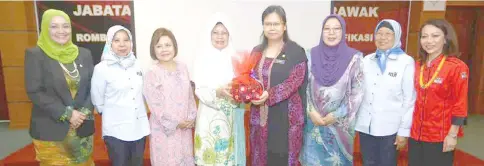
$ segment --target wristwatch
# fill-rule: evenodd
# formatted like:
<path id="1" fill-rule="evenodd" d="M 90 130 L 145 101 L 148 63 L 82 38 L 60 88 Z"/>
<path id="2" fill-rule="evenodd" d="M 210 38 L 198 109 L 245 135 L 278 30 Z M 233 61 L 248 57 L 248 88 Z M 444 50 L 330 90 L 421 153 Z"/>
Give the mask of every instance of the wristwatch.
<path id="1" fill-rule="evenodd" d="M 452 138 L 457 139 L 457 134 L 454 134 L 448 133 L 447 137 L 448 136 Z"/>

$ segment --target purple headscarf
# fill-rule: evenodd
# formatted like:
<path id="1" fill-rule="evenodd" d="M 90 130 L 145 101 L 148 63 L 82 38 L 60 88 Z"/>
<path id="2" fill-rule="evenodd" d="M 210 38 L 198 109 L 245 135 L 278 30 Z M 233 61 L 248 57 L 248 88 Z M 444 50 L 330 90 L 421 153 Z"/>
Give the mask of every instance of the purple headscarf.
<path id="1" fill-rule="evenodd" d="M 342 76 L 345 72 L 353 56 L 359 51 L 352 48 L 347 45 L 345 36 L 346 32 L 346 24 L 344 19 L 340 16 L 336 14 L 330 14 L 323 22 L 322 26 L 324 29 L 324 25 L 329 18 L 334 18 L 338 19 L 341 25 L 342 29 L 342 37 L 340 43 L 334 46 L 328 46 L 324 43 L 323 38 L 324 32 L 321 33 L 321 39 L 319 45 L 311 49 L 311 72 L 318 83 L 324 86 L 331 86 L 335 84 Z"/>

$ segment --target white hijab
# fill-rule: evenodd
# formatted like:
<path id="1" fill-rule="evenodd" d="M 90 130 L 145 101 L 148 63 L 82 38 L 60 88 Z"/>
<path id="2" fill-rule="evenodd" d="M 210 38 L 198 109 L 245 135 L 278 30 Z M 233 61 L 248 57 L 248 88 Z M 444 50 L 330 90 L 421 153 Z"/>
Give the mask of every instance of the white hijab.
<path id="1" fill-rule="evenodd" d="M 119 25 L 115 25 L 110 28 L 109 29 L 107 33 L 107 38 L 105 46 L 104 46 L 101 58 L 101 61 L 106 61 L 109 65 L 118 64 L 122 67 L 124 68 L 128 68 L 132 66 L 135 63 L 136 59 L 132 50 L 133 48 L 133 39 L 131 33 L 128 29 L 124 27 Z M 118 31 L 122 30 L 126 31 L 131 41 L 131 49 L 127 56 L 122 56 L 116 55 L 111 46 L 115 35 Z"/>
<path id="2" fill-rule="evenodd" d="M 392 49 L 394 48 L 401 47 L 402 43 L 401 42 L 402 30 L 400 25 L 397 21 L 390 19 L 382 19 L 377 25 L 374 32 L 375 35 L 378 30 L 381 23 L 382 24 L 383 22 L 387 22 L 392 26 L 394 33 L 394 46 L 393 44 Z"/>
<path id="3" fill-rule="evenodd" d="M 215 13 L 211 18 L 207 25 L 206 29 L 202 32 L 201 45 L 201 52 L 196 56 L 194 64 L 195 64 L 194 71 L 193 80 L 197 86 L 206 86 L 212 88 L 217 88 L 230 82 L 234 76 L 231 58 L 236 55 L 236 51 L 233 47 L 232 39 L 231 38 L 233 30 L 227 18 L 220 13 Z M 217 23 L 222 23 L 225 27 L 229 33 L 228 44 L 224 49 L 220 50 L 216 48 L 212 45 L 211 38 L 211 34 L 213 29 Z"/>

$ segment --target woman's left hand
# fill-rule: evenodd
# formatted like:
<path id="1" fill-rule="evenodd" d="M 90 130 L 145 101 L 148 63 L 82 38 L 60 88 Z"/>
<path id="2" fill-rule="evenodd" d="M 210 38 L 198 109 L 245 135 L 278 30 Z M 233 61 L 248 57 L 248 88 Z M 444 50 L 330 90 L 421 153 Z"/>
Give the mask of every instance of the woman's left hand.
<path id="1" fill-rule="evenodd" d="M 443 145 L 443 152 L 447 152 L 454 151 L 456 147 L 457 143 L 457 136 L 453 136 L 447 135 L 444 140 Z"/>
<path id="2" fill-rule="evenodd" d="M 396 150 L 399 150 L 404 149 L 407 143 L 407 140 L 408 138 L 402 136 L 398 136 L 397 134 L 394 144 L 396 146 Z"/>
<path id="3" fill-rule="evenodd" d="M 73 110 L 70 121 L 68 122 L 70 122 L 70 126 L 72 129 L 76 129 L 82 125 L 84 120 L 87 118 L 87 115 L 86 115 L 81 112 L 77 110 Z"/>
<path id="4" fill-rule="evenodd" d="M 251 104 L 258 105 L 264 104 L 267 99 L 268 99 L 269 95 L 267 91 L 263 91 L 263 92 L 259 98 L 259 100 L 254 100 L 250 101 L 253 103 Z"/>

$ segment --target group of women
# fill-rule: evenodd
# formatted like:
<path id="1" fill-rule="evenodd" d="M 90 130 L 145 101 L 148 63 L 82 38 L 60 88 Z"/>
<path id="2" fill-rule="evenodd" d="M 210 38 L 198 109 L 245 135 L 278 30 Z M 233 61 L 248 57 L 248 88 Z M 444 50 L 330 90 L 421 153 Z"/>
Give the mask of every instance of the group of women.
<path id="1" fill-rule="evenodd" d="M 232 58 L 237 55 L 232 42 L 232 26 L 226 17 L 218 12 L 210 21 L 203 36 L 202 49 L 196 57 L 193 78 L 189 78 L 187 67 L 174 59 L 178 52 L 178 45 L 174 34 L 166 28 L 159 28 L 153 34 L 150 47 L 150 56 L 156 63 L 145 73 L 132 51 L 133 39 L 129 30 L 119 25 L 111 27 L 107 33 L 107 40 L 99 64 L 93 65 L 91 52 L 72 43 L 70 18 L 62 11 L 50 9 L 43 13 L 41 31 L 36 47 L 27 49 L 25 57 L 25 82 L 28 95 L 33 104 L 30 132 L 36 152 L 36 158 L 43 165 L 95 165 L 92 158 L 94 125 L 93 108 L 102 116 L 102 137 L 106 145 L 109 157 L 113 165 L 143 165 L 145 143 L 149 135 L 151 165 L 251 165 L 255 166 L 308 165 L 353 165 L 353 145 L 356 132 L 360 137 L 361 151 L 364 165 L 388 166 L 397 164 L 397 152 L 409 143 L 409 166 L 452 165 L 454 152 L 458 137 L 462 136 L 462 126 L 467 115 L 467 100 L 468 66 L 458 59 L 458 47 L 456 35 L 451 25 L 446 20 L 428 20 L 420 29 L 419 38 L 420 60 L 416 62 L 401 49 L 401 28 L 398 22 L 386 18 L 377 24 L 374 33 L 377 50 L 373 53 L 365 56 L 359 51 L 348 46 L 345 39 L 347 25 L 340 15 L 331 14 L 322 23 L 321 39 L 318 45 L 307 51 L 289 38 L 286 13 L 282 7 L 274 5 L 266 8 L 261 17 L 263 29 L 261 44 L 253 48 L 252 53 L 262 55 L 253 71 L 253 76 L 262 83 L 264 90 L 259 99 L 250 101 L 250 160 L 246 160 L 244 121 L 245 105 L 234 101 L 230 92 L 230 83 L 234 76 Z M 145 100 L 151 113 L 148 119 Z M 199 99 L 198 108 L 194 97 Z"/>

